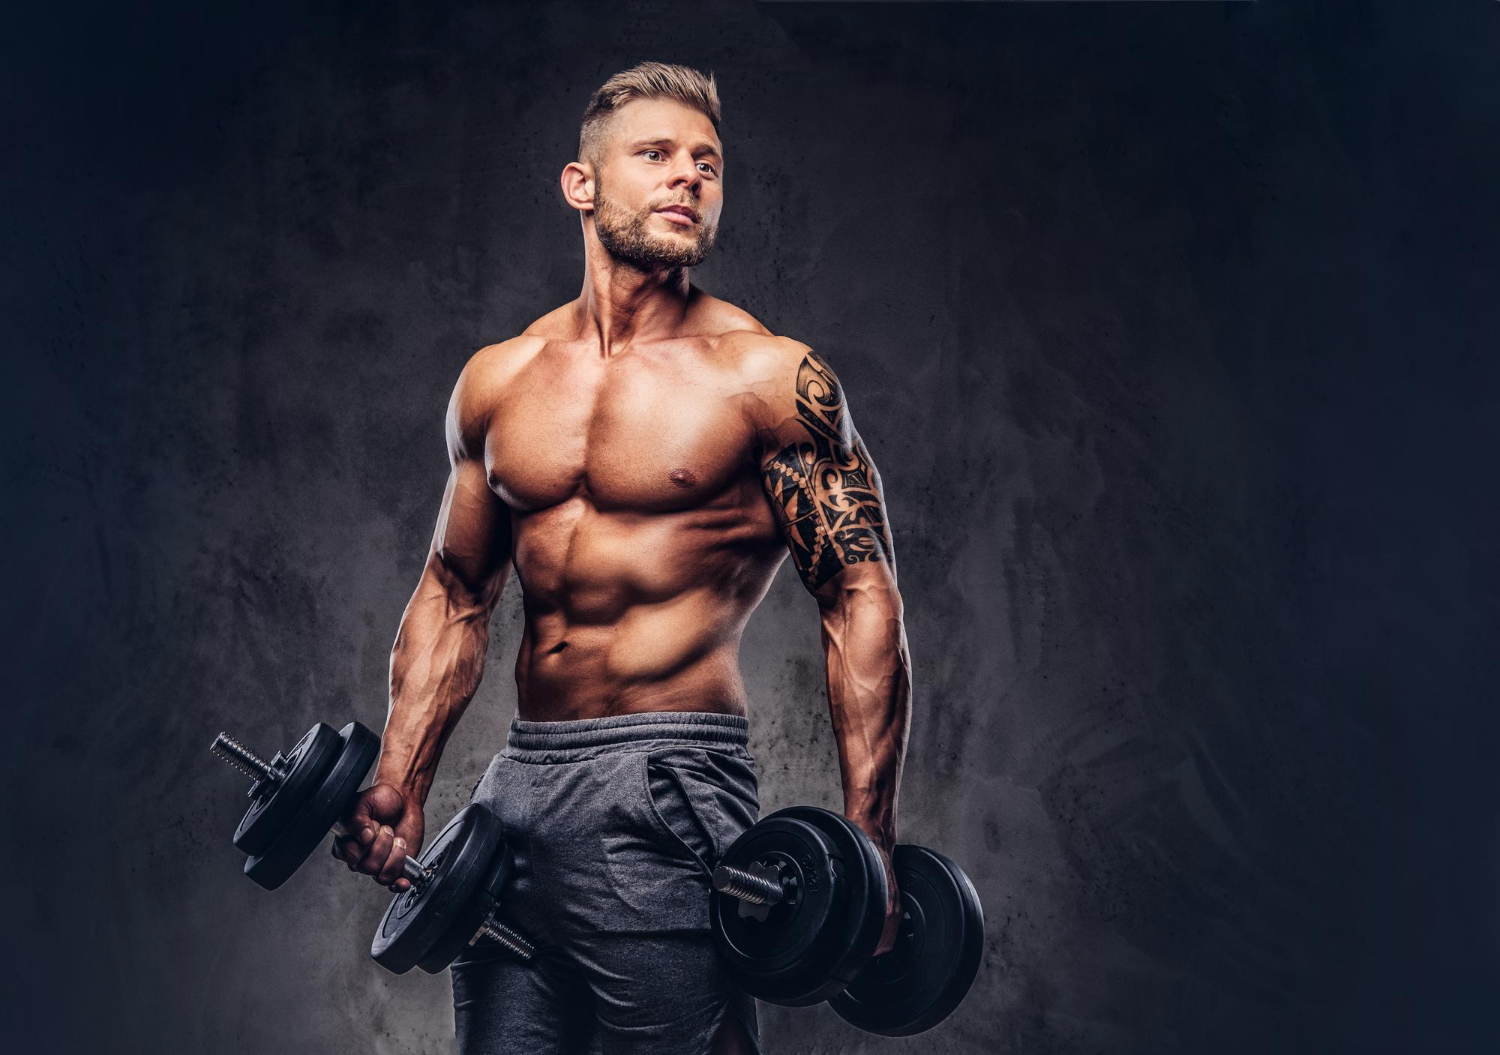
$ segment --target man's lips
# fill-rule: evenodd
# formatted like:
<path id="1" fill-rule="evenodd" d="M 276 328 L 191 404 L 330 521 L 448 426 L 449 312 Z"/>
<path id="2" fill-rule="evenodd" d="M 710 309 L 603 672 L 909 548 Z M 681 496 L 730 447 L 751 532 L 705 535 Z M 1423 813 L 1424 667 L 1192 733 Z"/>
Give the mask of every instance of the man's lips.
<path id="1" fill-rule="evenodd" d="M 669 206 L 655 211 L 675 224 L 686 226 L 693 225 L 699 222 L 695 213 L 686 206 Z"/>

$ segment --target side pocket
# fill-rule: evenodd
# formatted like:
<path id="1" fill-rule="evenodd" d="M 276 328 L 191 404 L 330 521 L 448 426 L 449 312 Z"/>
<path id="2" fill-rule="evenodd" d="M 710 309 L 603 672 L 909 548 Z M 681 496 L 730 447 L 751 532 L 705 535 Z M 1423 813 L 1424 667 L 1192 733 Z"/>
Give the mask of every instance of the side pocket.
<path id="1" fill-rule="evenodd" d="M 670 749 L 660 754 L 647 753 L 644 765 L 644 792 L 647 809 L 655 825 L 665 838 L 667 847 L 692 860 L 706 873 L 711 873 L 719 855 L 714 817 L 713 789 L 705 785 L 681 765 L 680 750 Z"/>

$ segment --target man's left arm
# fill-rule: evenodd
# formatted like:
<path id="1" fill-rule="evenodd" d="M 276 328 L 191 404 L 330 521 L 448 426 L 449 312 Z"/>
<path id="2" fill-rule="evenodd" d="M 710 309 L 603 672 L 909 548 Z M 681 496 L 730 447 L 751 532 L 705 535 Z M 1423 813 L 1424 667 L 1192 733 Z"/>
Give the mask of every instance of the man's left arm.
<path id="1" fill-rule="evenodd" d="M 851 420 L 840 384 L 826 362 L 806 346 L 797 346 L 802 355 L 792 384 L 770 385 L 768 431 L 762 438 L 761 472 L 766 494 L 783 530 L 797 571 L 819 605 L 831 714 L 840 757 L 846 816 L 860 826 L 879 847 L 891 885 L 886 927 L 877 953 L 893 946 L 900 917 L 891 857 L 895 845 L 897 800 L 910 722 L 910 664 L 892 544 L 879 475 Z"/>

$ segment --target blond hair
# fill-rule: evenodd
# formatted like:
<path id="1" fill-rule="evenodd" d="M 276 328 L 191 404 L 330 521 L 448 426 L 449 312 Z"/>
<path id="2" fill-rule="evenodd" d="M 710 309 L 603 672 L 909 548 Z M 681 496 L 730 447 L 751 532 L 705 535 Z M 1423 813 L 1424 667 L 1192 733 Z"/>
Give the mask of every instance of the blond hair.
<path id="1" fill-rule="evenodd" d="M 653 62 L 643 62 L 611 77 L 593 93 L 583 115 L 579 140 L 579 159 L 598 167 L 598 154 L 604 142 L 606 129 L 611 117 L 623 104 L 636 99 L 672 99 L 698 110 L 709 118 L 717 132 L 719 128 L 721 113 L 716 83 L 712 74 L 706 75 L 689 67 Z"/>

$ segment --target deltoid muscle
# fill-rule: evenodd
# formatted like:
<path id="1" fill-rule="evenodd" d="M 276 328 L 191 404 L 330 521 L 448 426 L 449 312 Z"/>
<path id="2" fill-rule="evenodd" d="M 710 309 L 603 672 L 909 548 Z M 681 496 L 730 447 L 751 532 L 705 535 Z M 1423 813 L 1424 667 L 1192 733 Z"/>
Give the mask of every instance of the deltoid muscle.
<path id="1" fill-rule="evenodd" d="M 885 522 L 881 496 L 872 476 L 867 452 L 848 419 L 837 379 L 822 357 L 811 351 L 800 365 L 796 384 L 798 420 L 811 438 L 787 445 L 763 467 L 766 490 L 787 536 L 794 562 L 807 587 L 814 590 L 832 578 L 843 566 L 869 560 L 892 560 L 892 546 Z"/>

